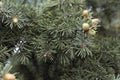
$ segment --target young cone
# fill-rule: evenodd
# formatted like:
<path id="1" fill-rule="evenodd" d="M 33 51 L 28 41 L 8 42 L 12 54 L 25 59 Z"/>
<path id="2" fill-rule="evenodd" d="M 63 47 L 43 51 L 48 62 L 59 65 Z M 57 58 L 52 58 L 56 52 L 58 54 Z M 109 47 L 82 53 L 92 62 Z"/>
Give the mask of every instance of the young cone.
<path id="1" fill-rule="evenodd" d="M 12 18 L 13 23 L 18 23 L 18 18 L 17 17 L 13 17 L 13 20 Z"/>
<path id="2" fill-rule="evenodd" d="M 97 18 L 94 19 L 92 19 L 92 23 L 96 25 L 101 21 Z"/>
<path id="3" fill-rule="evenodd" d="M 96 31 L 92 29 L 91 28 L 88 32 L 89 35 L 95 35 L 96 33 Z"/>
<path id="4" fill-rule="evenodd" d="M 7 73 L 3 75 L 3 80 L 15 80 L 15 75 L 10 73 Z"/>
<path id="5" fill-rule="evenodd" d="M 87 17 L 88 17 L 89 11 L 88 10 L 84 10 L 82 13 L 82 16 Z"/>
<path id="6" fill-rule="evenodd" d="M 89 30 L 90 26 L 88 23 L 83 23 L 82 25 L 82 29 L 85 30 Z"/>

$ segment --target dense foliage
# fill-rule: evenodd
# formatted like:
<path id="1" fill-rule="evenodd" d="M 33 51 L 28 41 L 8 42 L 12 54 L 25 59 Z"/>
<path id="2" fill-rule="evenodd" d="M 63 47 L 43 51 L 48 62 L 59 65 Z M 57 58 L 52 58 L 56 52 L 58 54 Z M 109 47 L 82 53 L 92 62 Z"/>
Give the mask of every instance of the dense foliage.
<path id="1" fill-rule="evenodd" d="M 82 16 L 84 10 L 86 10 L 86 4 L 85 0 L 33 0 L 35 1 L 29 0 L 16 0 L 10 1 L 12 0 L 6 0 L 1 2 L 5 4 L 0 4 L 0 59 L 1 63 L 4 63 L 2 65 L 6 64 L 6 62 L 10 62 L 10 64 L 14 66 L 13 67 L 11 71 L 11 73 L 17 72 L 16 77 L 20 80 L 114 80 L 119 73 L 120 75 L 120 43 L 119 38 L 118 36 L 112 37 L 107 36 L 107 37 L 102 36 L 97 34 L 96 36 L 90 34 L 89 30 L 94 30 L 95 33 L 97 26 L 99 27 L 99 25 L 95 25 L 92 23 L 92 19 L 97 17 L 95 16 L 94 18 L 94 13 L 90 12 L 88 9 L 89 13 L 87 17 Z M 90 25 L 90 29 L 88 30 L 84 30 L 82 26 L 83 26 L 83 23 L 87 23 Z M 101 29 L 98 30 L 102 33 Z"/>

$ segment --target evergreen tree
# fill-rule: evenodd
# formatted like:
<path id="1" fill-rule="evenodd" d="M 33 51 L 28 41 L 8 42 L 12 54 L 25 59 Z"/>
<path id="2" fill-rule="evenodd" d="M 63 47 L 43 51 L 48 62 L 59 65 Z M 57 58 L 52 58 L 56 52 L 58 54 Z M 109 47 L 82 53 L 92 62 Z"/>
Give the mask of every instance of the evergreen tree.
<path id="1" fill-rule="evenodd" d="M 0 1 L 0 54 L 0 59 L 1 63 L 6 64 L 5 62 L 10 62 L 10 64 L 14 66 L 10 72 L 11 73 L 19 72 L 15 75 L 18 80 L 109 80 L 116 77 L 112 75 L 116 75 L 120 73 L 120 69 L 119 65 L 120 60 L 119 53 L 120 47 L 119 38 L 114 39 L 112 38 L 107 38 L 95 36 L 100 20 L 96 18 L 92 17 L 92 12 L 88 9 L 86 9 L 86 0 L 20 0 L 22 1 L 14 0 L 6 0 L 4 1 Z M 7 72 L 4 74 L 8 74 Z"/>

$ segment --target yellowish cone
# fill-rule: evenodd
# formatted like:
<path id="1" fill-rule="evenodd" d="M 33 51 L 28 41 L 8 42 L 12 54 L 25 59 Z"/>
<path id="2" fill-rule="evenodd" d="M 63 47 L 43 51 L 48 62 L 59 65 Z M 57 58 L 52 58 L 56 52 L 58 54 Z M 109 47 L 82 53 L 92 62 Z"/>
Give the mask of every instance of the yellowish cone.
<path id="1" fill-rule="evenodd" d="M 88 17 L 89 11 L 87 10 L 83 10 L 82 15 L 82 16 L 87 17 Z"/>
<path id="2" fill-rule="evenodd" d="M 89 35 L 96 35 L 96 31 L 92 29 L 91 28 L 88 32 Z"/>
<path id="3" fill-rule="evenodd" d="M 94 19 L 92 19 L 92 23 L 96 25 L 101 21 L 97 18 Z"/>
<path id="4" fill-rule="evenodd" d="M 13 17 L 12 21 L 15 23 L 18 23 L 18 18 L 17 17 Z"/>
<path id="5" fill-rule="evenodd" d="M 3 80 L 15 80 L 15 78 L 16 78 L 14 74 L 7 73 L 3 75 Z"/>
<path id="6" fill-rule="evenodd" d="M 89 30 L 90 26 L 88 23 L 83 23 L 82 25 L 82 29 L 85 30 Z"/>

